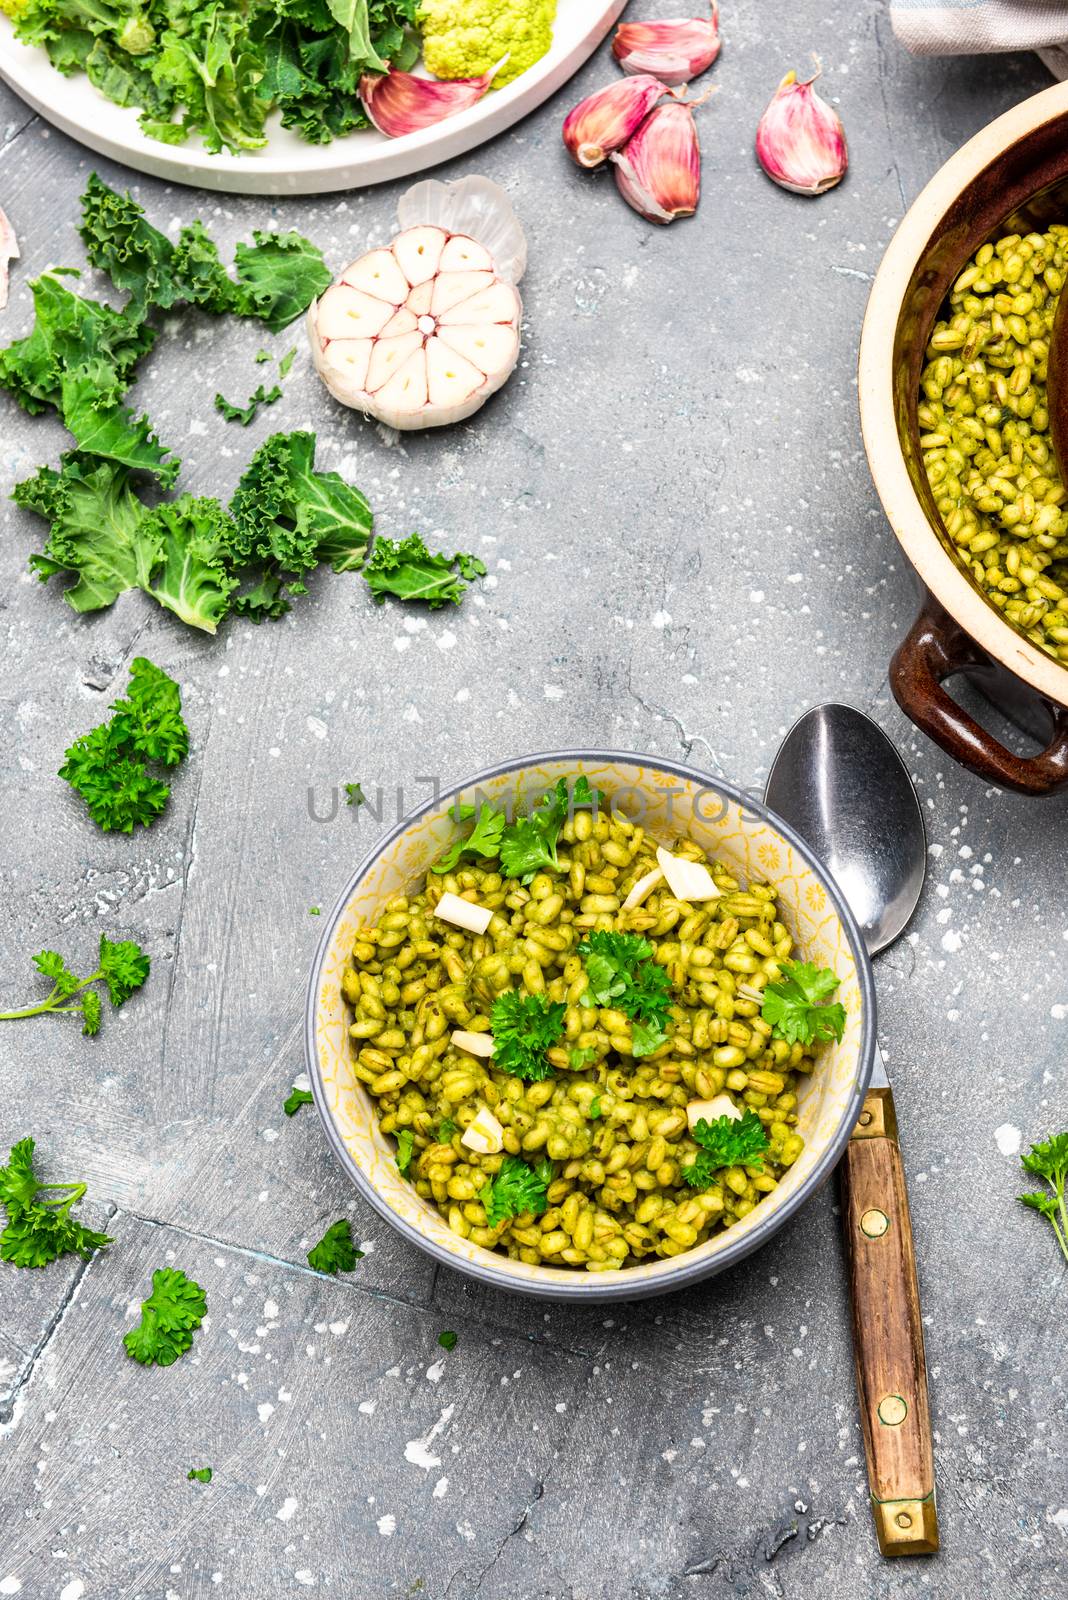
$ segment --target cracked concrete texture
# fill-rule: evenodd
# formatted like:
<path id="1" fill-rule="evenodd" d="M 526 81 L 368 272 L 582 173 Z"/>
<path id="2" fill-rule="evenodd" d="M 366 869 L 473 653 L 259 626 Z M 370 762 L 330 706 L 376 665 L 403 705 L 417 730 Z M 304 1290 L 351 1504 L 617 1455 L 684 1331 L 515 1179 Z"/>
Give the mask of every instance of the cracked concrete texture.
<path id="1" fill-rule="evenodd" d="M 0 1594 L 109 1600 L 261 1600 L 302 1591 L 493 1600 L 716 1600 L 741 1593 L 815 1600 L 927 1595 L 1053 1600 L 1065 1590 L 1064 1271 L 1038 1220 L 1015 1207 L 1019 1161 L 1001 1148 L 1065 1125 L 1066 917 L 1062 904 L 1064 800 L 1037 806 L 986 790 L 912 733 L 887 696 L 886 663 L 915 606 L 911 582 L 871 487 L 857 429 L 853 366 L 868 284 L 905 203 L 982 122 L 1049 81 L 1035 58 L 912 63 L 894 45 L 880 0 L 840 12 L 803 0 L 774 22 L 754 0 L 724 8 L 725 47 L 702 124 L 705 197 L 694 221 L 655 231 L 623 206 L 609 177 L 573 170 L 557 143 L 563 110 L 616 72 L 603 51 L 546 109 L 442 175 L 482 170 L 507 185 L 531 235 L 524 365 L 471 424 L 389 447 L 317 386 L 299 331 L 272 344 L 300 349 L 282 401 L 245 430 L 218 425 L 210 396 L 256 386 L 257 329 L 171 317 L 135 395 L 184 458 L 182 487 L 226 497 L 255 444 L 275 428 L 314 427 L 321 460 L 366 489 L 382 530 L 481 553 L 491 574 L 458 611 L 423 618 L 372 605 L 359 579 L 324 575 L 283 624 L 194 637 L 138 595 L 81 618 L 25 571 L 40 528 L 6 499 L 11 484 L 63 449 L 63 429 L 0 400 L 3 820 L 0 995 L 13 1004 L 34 991 L 29 955 L 46 944 L 85 960 L 101 932 L 136 937 L 153 955 L 151 982 L 89 1042 L 59 1018 L 9 1027 L 0 1039 L 4 1140 L 34 1132 L 48 1175 L 90 1182 L 89 1219 L 116 1238 L 90 1265 L 0 1275 Z M 881 1029 L 904 1132 L 927 1326 L 944 1550 L 935 1562 L 880 1563 L 867 1508 L 833 1191 L 824 1191 L 756 1258 L 681 1297 L 607 1308 L 548 1307 L 480 1289 L 410 1249 L 351 1193 L 309 1111 L 287 1121 L 280 1102 L 300 1069 L 305 977 L 324 908 L 395 811 L 503 756 L 588 742 L 685 757 L 758 791 L 780 736 L 802 708 L 831 697 L 871 709 L 914 770 L 932 845 L 929 885 L 910 935 L 878 963 Z M 91 168 L 134 189 L 157 224 L 201 214 L 226 251 L 254 226 L 301 227 L 337 266 L 390 233 L 398 187 L 296 202 L 198 196 L 94 160 L 0 89 L 1 198 L 23 244 L 3 339 L 29 327 L 27 280 L 48 264 L 81 265 L 76 199 Z M 97 835 L 55 774 L 67 743 L 99 719 L 141 651 L 180 679 L 194 743 L 163 820 L 134 839 Z M 775 81 L 815 48 L 851 139 L 850 178 L 817 204 L 782 194 L 752 167 L 751 130 Z M 156 1267 L 172 1260 L 208 1288 L 210 1320 L 176 1369 L 144 1372 L 127 1362 L 120 1341 Z M 307 1247 L 342 1214 L 367 1252 L 349 1281 L 325 1281 L 306 1268 Z M 357 778 L 384 806 L 314 822 L 307 798 Z M 672 15 L 678 0 L 648 0 L 639 13 Z M 210 1486 L 184 1474 L 212 1464 Z"/>

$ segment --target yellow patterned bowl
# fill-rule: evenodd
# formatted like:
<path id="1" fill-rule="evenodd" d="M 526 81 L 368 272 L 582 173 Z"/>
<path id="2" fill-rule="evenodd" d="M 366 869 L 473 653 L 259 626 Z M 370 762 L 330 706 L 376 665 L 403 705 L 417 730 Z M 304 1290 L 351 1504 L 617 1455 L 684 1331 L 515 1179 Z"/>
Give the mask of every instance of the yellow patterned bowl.
<path id="1" fill-rule="evenodd" d="M 330 914 L 313 964 L 307 997 L 306 1054 L 313 1091 L 329 1140 L 363 1197 L 409 1241 L 446 1265 L 501 1289 L 559 1300 L 633 1299 L 678 1289 L 735 1263 L 763 1243 L 791 1217 L 829 1174 L 854 1127 L 871 1071 L 875 1041 L 875 1005 L 871 967 L 859 929 L 840 894 L 801 839 L 758 801 L 692 768 L 625 753 L 557 752 L 502 764 L 441 795 L 398 823 L 361 863 Z M 351 1071 L 348 1020 L 340 983 L 358 930 L 374 923 L 387 899 L 416 887 L 457 832 L 450 810 L 459 801 L 530 805 L 562 776 L 571 781 L 581 773 L 657 837 L 686 834 L 725 863 L 741 881 L 773 881 L 779 892 L 781 913 L 805 958 L 835 970 L 848 1020 L 843 1040 L 822 1053 L 818 1070 L 801 1089 L 798 1112 L 805 1150 L 773 1192 L 739 1223 L 680 1256 L 602 1272 L 528 1265 L 471 1243 L 454 1234 L 438 1211 L 421 1198 L 396 1168 L 393 1143 L 381 1132 L 372 1102 Z"/>

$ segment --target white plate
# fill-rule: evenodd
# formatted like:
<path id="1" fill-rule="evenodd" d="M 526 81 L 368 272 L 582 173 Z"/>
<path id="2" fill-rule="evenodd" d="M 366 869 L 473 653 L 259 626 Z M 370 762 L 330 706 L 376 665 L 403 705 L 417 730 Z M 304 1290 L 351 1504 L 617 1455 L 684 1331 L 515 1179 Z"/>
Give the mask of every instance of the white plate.
<path id="1" fill-rule="evenodd" d="M 0 13 L 0 77 L 49 122 L 102 155 L 156 177 L 209 189 L 248 194 L 308 194 L 360 187 L 420 172 L 467 151 L 502 132 L 547 99 L 588 59 L 625 7 L 626 0 L 560 0 L 550 53 L 505 88 L 490 93 L 474 106 L 438 125 L 398 139 L 388 139 L 374 130 L 356 131 L 325 146 L 308 144 L 272 119 L 268 143 L 263 149 L 238 156 L 223 152 L 212 156 L 193 139 L 187 147 L 170 146 L 146 137 L 138 126 L 136 109 L 117 106 L 99 94 L 83 74 L 65 78 L 52 67 L 44 48 L 17 43 L 10 20 Z"/>

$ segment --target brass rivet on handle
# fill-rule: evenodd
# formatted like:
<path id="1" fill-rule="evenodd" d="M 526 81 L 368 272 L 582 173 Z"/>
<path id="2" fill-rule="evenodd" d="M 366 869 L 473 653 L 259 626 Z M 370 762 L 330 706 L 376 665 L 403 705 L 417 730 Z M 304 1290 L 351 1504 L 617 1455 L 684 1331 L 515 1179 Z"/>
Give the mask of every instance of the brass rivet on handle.
<path id="1" fill-rule="evenodd" d="M 890 1220 L 884 1212 L 876 1208 L 871 1208 L 863 1213 L 860 1219 L 860 1229 L 869 1238 L 875 1239 L 883 1237 L 890 1229 Z"/>
<path id="2" fill-rule="evenodd" d="M 890 1426 L 898 1426 L 904 1421 L 908 1413 L 908 1407 L 906 1402 L 900 1395 L 892 1394 L 883 1397 L 879 1402 L 877 1408 L 877 1414 L 881 1423 Z"/>
<path id="3" fill-rule="evenodd" d="M 912 1527 L 912 1516 L 906 1512 L 899 1512 L 895 1518 L 896 1525 L 903 1530 Z"/>
<path id="4" fill-rule="evenodd" d="M 873 1119 L 871 1112 L 865 1109 L 861 1113 L 858 1120 L 861 1127 L 867 1127 L 871 1125 Z"/>

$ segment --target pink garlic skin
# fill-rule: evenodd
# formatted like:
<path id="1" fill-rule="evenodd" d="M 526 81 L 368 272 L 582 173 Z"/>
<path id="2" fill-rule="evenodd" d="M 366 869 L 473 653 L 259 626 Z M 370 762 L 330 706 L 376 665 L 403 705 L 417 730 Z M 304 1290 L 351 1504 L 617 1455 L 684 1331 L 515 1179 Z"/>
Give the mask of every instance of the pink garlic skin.
<path id="1" fill-rule="evenodd" d="M 400 137 L 418 131 L 470 107 L 484 96 L 503 61 L 478 77 L 445 81 L 422 78 L 409 73 L 391 70 L 385 74 L 364 74 L 360 81 L 359 92 L 365 111 L 375 127 L 388 137 Z"/>
<path id="2" fill-rule="evenodd" d="M 695 122 L 689 105 L 676 102 L 658 107 L 651 112 L 622 151 L 612 155 L 618 190 L 630 206 L 650 222 L 666 224 L 695 213 L 700 197 L 700 148 Z"/>
<path id="3" fill-rule="evenodd" d="M 644 74 L 616 82 L 584 99 L 565 118 L 562 135 L 566 148 L 577 164 L 589 170 L 601 165 L 610 153 L 625 145 L 660 99 L 671 92 L 659 78 Z"/>
<path id="4" fill-rule="evenodd" d="M 681 85 L 705 71 L 715 60 L 721 49 L 718 22 L 718 4 L 712 0 L 710 18 L 676 19 L 653 22 L 625 22 L 618 27 L 612 46 L 613 53 L 625 74 L 652 74 L 669 87 Z"/>
<path id="5" fill-rule="evenodd" d="M 798 194 L 813 196 L 823 193 L 840 182 L 848 168 L 848 151 L 843 127 L 835 112 L 813 89 L 814 78 L 804 82 L 798 81 L 794 72 L 789 72 L 782 80 L 758 125 L 755 144 L 757 157 L 765 173 L 780 186 Z"/>

